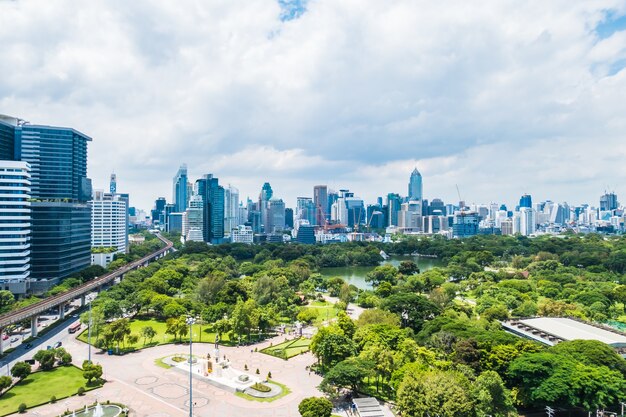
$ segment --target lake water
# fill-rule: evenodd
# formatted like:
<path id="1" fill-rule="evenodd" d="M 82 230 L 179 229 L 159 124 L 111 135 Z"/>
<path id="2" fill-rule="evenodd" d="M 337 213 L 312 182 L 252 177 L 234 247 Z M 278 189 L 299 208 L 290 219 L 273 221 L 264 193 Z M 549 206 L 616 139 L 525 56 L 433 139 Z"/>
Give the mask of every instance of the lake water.
<path id="1" fill-rule="evenodd" d="M 365 281 L 366 274 L 374 269 L 374 266 L 354 266 L 352 267 L 340 267 L 322 268 L 320 272 L 325 277 L 341 277 L 344 281 L 361 289 L 371 289 L 372 287 L 369 283 Z M 423 272 L 442 265 L 441 261 L 435 258 L 424 258 L 409 256 L 391 256 L 388 260 L 382 261 L 380 265 L 389 264 L 398 267 L 402 261 L 411 260 L 417 264 L 421 272 Z"/>

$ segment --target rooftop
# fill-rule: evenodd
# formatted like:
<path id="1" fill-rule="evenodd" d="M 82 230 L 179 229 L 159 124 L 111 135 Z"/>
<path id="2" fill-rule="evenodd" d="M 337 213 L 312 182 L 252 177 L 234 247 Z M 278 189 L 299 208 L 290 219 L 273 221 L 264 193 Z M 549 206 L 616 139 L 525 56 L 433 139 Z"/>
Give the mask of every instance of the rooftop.
<path id="1" fill-rule="evenodd" d="M 626 335 L 621 332 L 608 327 L 590 324 L 570 318 L 558 317 L 540 317 L 536 318 L 513 319 L 502 323 L 505 329 L 515 334 L 529 338 L 550 345 L 554 345 L 562 341 L 581 340 L 594 340 L 602 342 L 617 348 L 626 347 Z"/>

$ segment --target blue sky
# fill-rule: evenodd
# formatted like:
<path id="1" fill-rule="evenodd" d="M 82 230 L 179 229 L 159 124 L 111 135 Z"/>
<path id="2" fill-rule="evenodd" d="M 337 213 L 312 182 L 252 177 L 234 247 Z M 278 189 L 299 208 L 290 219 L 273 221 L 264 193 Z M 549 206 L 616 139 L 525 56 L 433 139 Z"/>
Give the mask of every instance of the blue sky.
<path id="1" fill-rule="evenodd" d="M 239 188 L 243 196 L 256 197 L 263 182 L 270 181 L 276 195 L 293 205 L 297 196 L 311 195 L 314 184 L 325 183 L 336 189 L 347 188 L 369 201 L 389 192 L 405 193 L 410 172 L 416 165 L 423 174 L 425 197 L 457 201 L 456 184 L 467 202 L 514 202 L 526 191 L 537 201 L 595 202 L 605 189 L 614 189 L 626 202 L 626 113 L 622 110 L 626 87 L 626 0 L 523 2 L 503 0 L 433 2 L 417 0 L 222 0 L 210 1 L 111 0 L 40 2 L 0 2 L 0 35 L 4 59 L 0 61 L 0 113 L 18 116 L 33 122 L 72 126 L 94 137 L 89 149 L 89 174 L 97 188 L 105 188 L 110 171 L 116 171 L 120 190 L 130 192 L 136 205 L 148 210 L 157 196 L 171 197 L 171 179 L 181 163 L 187 163 L 192 178 L 209 172 Z"/>

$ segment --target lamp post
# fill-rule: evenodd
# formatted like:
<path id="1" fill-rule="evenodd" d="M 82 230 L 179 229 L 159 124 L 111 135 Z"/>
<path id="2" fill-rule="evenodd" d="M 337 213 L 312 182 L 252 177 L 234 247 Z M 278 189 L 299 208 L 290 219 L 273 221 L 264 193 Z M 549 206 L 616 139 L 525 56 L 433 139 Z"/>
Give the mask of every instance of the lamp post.
<path id="1" fill-rule="evenodd" d="M 193 417 L 193 404 L 192 383 L 193 372 L 192 365 L 192 326 L 195 322 L 195 318 L 191 316 L 186 318 L 186 323 L 189 327 L 189 417 Z"/>
<path id="2" fill-rule="evenodd" d="M 89 302 L 89 308 L 88 329 L 88 363 L 91 364 L 91 341 L 92 321 L 92 314 L 91 299 Z"/>

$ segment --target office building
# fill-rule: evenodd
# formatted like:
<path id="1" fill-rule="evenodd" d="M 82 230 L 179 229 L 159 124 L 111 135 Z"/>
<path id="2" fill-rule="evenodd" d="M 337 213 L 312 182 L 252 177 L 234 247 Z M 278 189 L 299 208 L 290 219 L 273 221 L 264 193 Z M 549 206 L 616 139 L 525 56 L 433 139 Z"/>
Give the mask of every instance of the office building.
<path id="1" fill-rule="evenodd" d="M 198 195 L 194 195 L 189 201 L 189 205 L 183 216 L 183 227 L 182 234 L 185 241 L 204 241 L 204 236 L 203 232 L 204 224 L 204 203 L 202 197 Z"/>
<path id="2" fill-rule="evenodd" d="M 315 208 L 315 213 L 316 219 L 315 223 L 310 224 L 325 225 L 328 219 L 328 187 L 325 185 L 315 185 L 313 192 L 313 201 Z"/>
<path id="3" fill-rule="evenodd" d="M 315 227 L 311 225 L 301 224 L 298 228 L 296 239 L 297 243 L 308 244 L 316 244 L 315 231 Z"/>
<path id="4" fill-rule="evenodd" d="M 614 193 L 606 193 L 600 197 L 600 211 L 609 211 L 616 210 L 619 206 L 619 204 L 617 200 L 617 195 Z"/>
<path id="5" fill-rule="evenodd" d="M 292 208 L 285 208 L 285 227 L 289 229 L 293 229 L 294 227 L 294 213 Z"/>
<path id="6" fill-rule="evenodd" d="M 117 185 L 116 174 L 114 173 L 112 173 L 110 177 L 110 181 L 109 192 L 112 194 L 116 194 L 117 190 Z"/>
<path id="7" fill-rule="evenodd" d="M 224 238 L 225 194 L 224 188 L 219 185 L 219 180 L 211 174 L 207 174 L 196 181 L 196 185 L 197 193 L 202 200 L 204 209 L 203 222 L 203 237 L 205 242 L 217 243 Z"/>
<path id="8" fill-rule="evenodd" d="M 408 200 L 423 200 L 422 187 L 422 177 L 416 167 L 411 174 L 409 183 L 408 188 Z"/>
<path id="9" fill-rule="evenodd" d="M 520 233 L 524 236 L 529 236 L 536 232 L 536 212 L 534 209 L 526 207 L 520 207 Z"/>
<path id="10" fill-rule="evenodd" d="M 0 214 L 0 290 L 8 290 L 15 294 L 25 294 L 28 290 L 30 271 L 30 240 L 31 230 L 30 191 L 30 167 L 27 162 L 0 160 L 0 206 L 2 210 Z"/>
<path id="11" fill-rule="evenodd" d="M 299 220 L 307 220 L 310 225 L 316 225 L 319 218 L 318 213 L 319 210 L 314 201 L 314 200 L 309 197 L 297 197 L 296 206 L 296 218 Z M 325 221 L 322 215 L 321 220 Z"/>
<path id="12" fill-rule="evenodd" d="M 524 207 L 528 208 L 532 208 L 532 198 L 530 195 L 526 194 L 525 194 L 520 198 L 519 207 L 519 208 L 523 208 Z"/>
<path id="13" fill-rule="evenodd" d="M 395 193 L 389 193 L 387 196 L 388 218 L 389 221 L 388 226 L 398 226 L 398 214 L 401 209 L 402 199 L 400 195 Z"/>
<path id="14" fill-rule="evenodd" d="M 120 253 L 126 253 L 128 248 L 128 199 L 119 194 L 109 193 L 105 193 L 100 190 L 95 191 L 93 200 L 89 202 L 91 210 L 91 246 L 92 250 L 91 259 L 91 263 L 105 267 L 112 261 L 115 254 Z"/>
<path id="15" fill-rule="evenodd" d="M 87 144 L 91 138 L 71 128 L 36 125 L 32 125 L 14 118 L 4 116 L 0 118 L 3 157 L 9 156 L 10 137 L 13 132 L 13 159 L 27 162 L 31 168 L 31 244 L 30 291 L 35 293 L 44 291 L 57 284 L 63 279 L 89 266 L 91 259 L 90 253 L 91 237 L 91 213 L 87 203 L 91 198 L 91 182 L 87 175 Z"/>
<path id="16" fill-rule="evenodd" d="M 269 200 L 267 207 L 267 221 L 266 225 L 265 232 L 269 234 L 283 231 L 285 228 L 285 204 L 282 199 L 279 199 L 274 197 Z"/>
<path id="17" fill-rule="evenodd" d="M 453 236 L 461 238 L 473 236 L 478 234 L 479 217 L 478 213 L 470 211 L 458 211 L 454 214 L 453 223 Z"/>
<path id="18" fill-rule="evenodd" d="M 182 164 L 173 179 L 173 198 L 172 200 L 175 206 L 174 211 L 177 212 L 184 212 L 187 207 L 189 197 L 188 180 L 187 168 L 186 164 Z"/>
<path id="19" fill-rule="evenodd" d="M 224 235 L 230 234 L 231 230 L 237 227 L 238 225 L 243 223 L 239 223 L 239 193 L 238 189 L 229 184 L 228 186 L 224 188 L 224 228 L 223 226 Z"/>

